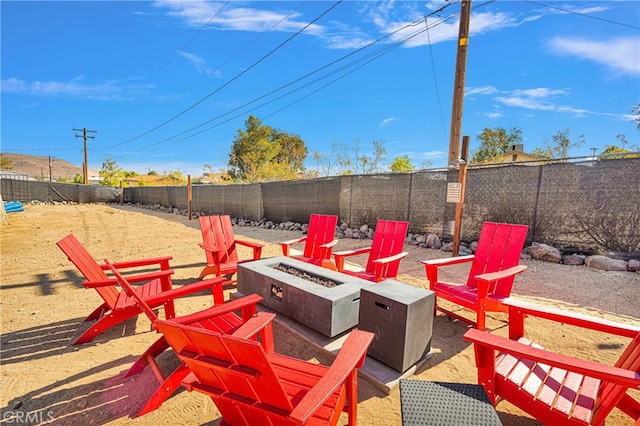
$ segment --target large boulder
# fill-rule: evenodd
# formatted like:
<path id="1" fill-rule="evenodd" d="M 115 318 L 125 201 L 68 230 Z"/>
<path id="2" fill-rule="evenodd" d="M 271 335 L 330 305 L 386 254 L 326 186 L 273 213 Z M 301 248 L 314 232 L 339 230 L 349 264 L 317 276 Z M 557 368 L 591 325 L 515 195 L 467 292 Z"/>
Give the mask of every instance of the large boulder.
<path id="1" fill-rule="evenodd" d="M 635 272 L 640 272 L 640 260 L 632 259 L 628 262 L 628 269 Z"/>
<path id="2" fill-rule="evenodd" d="M 555 263 L 559 263 L 563 260 L 560 252 L 557 248 L 541 243 L 533 242 L 531 246 L 527 247 L 526 253 L 531 255 L 535 260 L 551 262 Z"/>
<path id="3" fill-rule="evenodd" d="M 594 255 L 586 258 L 585 261 L 586 266 L 590 267 L 590 268 L 608 271 L 627 271 L 627 261 L 619 259 L 613 259 L 603 255 Z"/>

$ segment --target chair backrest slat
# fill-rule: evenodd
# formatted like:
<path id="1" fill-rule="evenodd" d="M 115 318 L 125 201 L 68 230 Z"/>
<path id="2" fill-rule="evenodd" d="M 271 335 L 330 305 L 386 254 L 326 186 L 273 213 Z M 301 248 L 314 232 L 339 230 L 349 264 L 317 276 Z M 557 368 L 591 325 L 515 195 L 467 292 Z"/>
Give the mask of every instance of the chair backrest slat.
<path id="1" fill-rule="evenodd" d="M 496 272 L 510 268 L 519 264 L 520 257 L 524 246 L 528 229 L 526 225 L 505 224 L 501 223 L 485 222 L 483 225 L 467 282 L 467 286 L 474 288 L 477 287 L 477 281 L 475 277 L 480 274 Z M 496 295 L 506 297 L 510 295 L 515 276 L 498 281 L 490 291 Z"/>
<path id="2" fill-rule="evenodd" d="M 83 275 L 88 282 L 105 280 L 109 278 L 101 267 L 73 234 L 70 234 L 56 243 L 60 249 L 64 252 L 67 257 Z M 107 306 L 111 309 L 115 307 L 119 292 L 114 280 L 113 286 L 105 286 L 95 287 L 95 289 L 101 297 Z"/>

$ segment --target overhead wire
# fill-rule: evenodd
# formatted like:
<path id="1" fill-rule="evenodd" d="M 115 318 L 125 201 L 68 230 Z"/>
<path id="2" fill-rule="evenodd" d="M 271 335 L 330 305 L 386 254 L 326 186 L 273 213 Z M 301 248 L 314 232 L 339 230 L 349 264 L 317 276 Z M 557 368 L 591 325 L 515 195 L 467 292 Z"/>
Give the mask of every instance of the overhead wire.
<path id="1" fill-rule="evenodd" d="M 139 135 L 118 144 L 111 146 L 116 147 L 126 144 L 141 138 L 155 131 L 183 115 L 197 106 L 236 80 L 259 64 L 284 46 L 340 4 L 344 0 L 339 0 L 318 16 L 308 23 L 295 33 L 245 69 L 204 97 L 181 112 L 168 119 L 151 129 Z"/>
<path id="2" fill-rule="evenodd" d="M 348 58 L 408 28 L 416 26 L 422 22 L 423 18 L 408 24 L 407 24 L 351 52 L 289 82 L 244 104 L 230 110 L 198 125 L 167 138 L 139 149 L 131 152 L 137 152 L 163 144 L 173 139 L 177 138 L 244 108 L 297 83 Z M 361 58 L 346 65 L 333 72 L 293 90 L 287 93 L 253 108 L 253 110 L 257 109 L 274 102 L 331 75 L 364 60 Z M 401 43 L 395 43 L 391 45 L 395 47 L 424 32 L 425 28 L 403 39 Z M 206 131 L 216 127 L 247 113 L 244 112 L 203 130 Z M 202 133 L 204 131 L 199 131 L 172 143 L 180 142 Z M 435 27 L 450 19 L 451 16 L 435 23 L 431 28 Z M 442 8 L 429 14 L 428 16 L 438 13 L 450 5 L 449 3 Z M 390 48 L 386 47 L 382 50 L 385 53 Z M 375 52 L 364 57 L 375 55 Z M 172 144 L 166 144 L 167 147 Z"/>
<path id="3" fill-rule="evenodd" d="M 209 25 L 231 1 L 229 0 L 224 4 L 223 4 L 221 8 L 217 10 L 215 14 L 210 18 L 206 24 L 205 24 L 179 49 L 154 73 L 151 76 L 148 80 L 150 82 L 180 54 L 205 28 L 209 26 Z"/>
<path id="4" fill-rule="evenodd" d="M 529 0 L 522 0 L 526 3 L 529 3 L 548 8 L 558 10 L 563 12 L 585 17 L 592 19 L 601 21 L 609 23 L 616 25 L 627 27 L 635 29 L 640 29 L 640 27 L 633 25 L 629 24 L 598 17 L 591 15 L 570 10 L 547 4 L 541 3 L 535 1 Z"/>

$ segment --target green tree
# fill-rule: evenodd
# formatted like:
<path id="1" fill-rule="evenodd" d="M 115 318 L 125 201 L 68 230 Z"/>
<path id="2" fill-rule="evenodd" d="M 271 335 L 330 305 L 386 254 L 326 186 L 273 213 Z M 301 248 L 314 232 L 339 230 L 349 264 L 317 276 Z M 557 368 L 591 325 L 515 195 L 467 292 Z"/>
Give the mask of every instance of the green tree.
<path id="1" fill-rule="evenodd" d="M 3 154 L 0 153 L 0 169 L 9 170 L 13 170 L 13 166 L 12 161 Z"/>
<path id="2" fill-rule="evenodd" d="M 172 177 L 179 180 L 181 183 L 185 183 L 187 182 L 187 178 L 183 175 L 183 173 L 178 170 L 179 171 L 173 171 L 169 172 L 168 176 Z"/>
<path id="3" fill-rule="evenodd" d="M 100 179 L 100 185 L 109 186 L 119 186 L 120 182 L 124 177 L 124 173 L 114 160 L 108 157 L 102 164 L 102 168 L 99 172 Z"/>
<path id="4" fill-rule="evenodd" d="M 252 182 L 295 178 L 300 173 L 304 173 L 304 164 L 307 154 L 307 149 L 303 140 L 297 135 L 292 135 L 262 124 L 261 120 L 253 116 L 249 116 L 245 123 L 245 130 L 238 130 L 233 143 L 230 156 L 228 174 L 235 180 Z"/>
<path id="5" fill-rule="evenodd" d="M 361 143 L 359 139 L 354 139 L 355 157 L 355 173 L 368 174 L 378 172 L 381 164 L 387 158 L 387 153 L 384 147 L 384 141 L 378 140 L 374 140 L 372 143 L 374 147 L 374 152 L 370 155 L 364 154 L 360 155 L 360 149 Z"/>
<path id="6" fill-rule="evenodd" d="M 313 158 L 316 164 L 318 176 L 329 176 L 338 175 L 349 169 L 351 162 L 348 153 L 349 147 L 345 144 L 341 143 L 334 139 L 331 145 L 331 149 L 328 154 L 324 154 L 317 151 L 312 151 Z"/>
<path id="7" fill-rule="evenodd" d="M 157 171 L 153 170 L 151 170 L 146 174 L 149 176 L 156 176 L 158 175 Z"/>
<path id="8" fill-rule="evenodd" d="M 393 172 L 408 172 L 414 170 L 414 167 L 411 161 L 407 155 L 396 157 L 393 161 L 390 166 L 390 170 Z"/>
<path id="9" fill-rule="evenodd" d="M 609 145 L 605 146 L 604 150 L 600 153 L 599 157 L 600 159 L 615 158 L 639 158 L 640 154 L 634 151 L 638 151 L 638 147 L 634 145 L 630 145 L 626 138 L 625 134 L 618 134 L 616 138 L 620 142 L 621 147 L 617 145 Z"/>
<path id="10" fill-rule="evenodd" d="M 501 159 L 503 154 L 511 150 L 512 145 L 521 144 L 523 139 L 521 128 L 513 127 L 508 130 L 499 126 L 495 128 L 485 127 L 482 132 L 478 134 L 476 138 L 480 142 L 481 146 L 472 154 L 471 163 L 487 163 L 494 162 Z"/>
<path id="11" fill-rule="evenodd" d="M 79 174 L 75 174 L 74 178 L 73 179 L 73 183 L 81 184 L 85 181 L 84 180 L 83 176 Z"/>
<path id="12" fill-rule="evenodd" d="M 633 107 L 632 106 L 632 111 L 636 116 L 634 119 L 635 122 L 637 122 L 637 128 L 639 132 L 640 130 L 640 104 L 638 104 Z"/>
<path id="13" fill-rule="evenodd" d="M 582 133 L 577 142 L 572 141 L 569 136 L 569 129 L 564 129 L 566 130 L 556 132 L 551 138 L 551 142 L 545 138 L 544 144 L 544 148 L 536 148 L 533 153 L 535 155 L 555 159 L 560 159 L 569 158 L 571 148 L 576 148 L 586 143 L 585 137 Z"/>

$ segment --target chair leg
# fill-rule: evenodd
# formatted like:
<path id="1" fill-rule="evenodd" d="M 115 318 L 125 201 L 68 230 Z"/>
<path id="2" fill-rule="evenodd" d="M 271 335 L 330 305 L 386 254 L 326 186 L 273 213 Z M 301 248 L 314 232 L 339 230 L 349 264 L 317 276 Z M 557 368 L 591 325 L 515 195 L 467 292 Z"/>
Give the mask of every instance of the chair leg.
<path id="1" fill-rule="evenodd" d="M 139 314 L 140 310 L 130 309 L 120 310 L 119 309 L 118 314 L 111 313 L 101 318 L 80 336 L 73 344 L 76 345 L 90 342 L 92 340 L 97 336 L 105 331 L 126 320 Z"/>
<path id="2" fill-rule="evenodd" d="M 205 276 L 213 274 L 216 275 L 217 273 L 217 266 L 211 266 L 207 265 L 209 266 L 205 266 L 201 272 L 198 278 L 200 280 L 202 280 Z"/>
<path id="3" fill-rule="evenodd" d="M 137 415 L 138 417 L 153 411 L 161 406 L 163 402 L 169 398 L 181 385 L 183 379 L 190 374 L 190 369 L 185 364 L 181 364 L 166 378 L 154 392 Z"/>
<path id="4" fill-rule="evenodd" d="M 169 348 L 169 346 L 164 337 L 160 337 L 157 341 L 152 344 L 136 361 L 125 374 L 124 377 L 128 377 L 142 372 L 149 363 L 154 361 L 159 355 Z"/>

